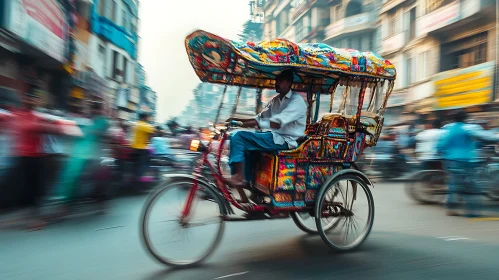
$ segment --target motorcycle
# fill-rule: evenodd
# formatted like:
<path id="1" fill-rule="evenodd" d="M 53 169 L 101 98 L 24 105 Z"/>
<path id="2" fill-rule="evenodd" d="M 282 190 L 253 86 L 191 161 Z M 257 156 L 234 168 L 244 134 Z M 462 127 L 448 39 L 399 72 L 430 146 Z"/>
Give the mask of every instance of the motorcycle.
<path id="1" fill-rule="evenodd" d="M 445 202 L 447 192 L 447 188 L 448 173 L 442 168 L 438 169 L 430 170 L 423 170 L 412 174 L 408 179 L 405 186 L 408 196 L 419 203 L 426 204 L 440 204 Z M 490 157 L 492 158 L 481 159 L 477 160 L 478 164 L 474 171 L 475 175 L 469 178 L 469 180 L 475 180 L 475 184 L 481 188 L 481 194 L 494 201 L 499 201 L 499 157 Z"/>
<path id="2" fill-rule="evenodd" d="M 371 148 L 365 152 L 357 162 L 357 166 L 367 174 L 371 176 L 385 178 L 391 180 L 402 177 L 412 170 L 411 163 L 405 156 L 398 153 L 393 141 L 379 141 L 376 147 Z"/>

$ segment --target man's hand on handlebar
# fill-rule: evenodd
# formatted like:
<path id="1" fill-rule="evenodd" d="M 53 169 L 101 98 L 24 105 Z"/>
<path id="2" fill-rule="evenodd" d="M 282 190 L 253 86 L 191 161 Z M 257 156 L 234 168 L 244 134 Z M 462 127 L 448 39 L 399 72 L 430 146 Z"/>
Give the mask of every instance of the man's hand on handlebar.
<path id="1" fill-rule="evenodd" d="M 258 124 L 256 120 L 254 119 L 242 119 L 234 118 L 230 118 L 226 120 L 226 122 L 227 126 L 232 127 L 252 128 L 258 127 Z"/>

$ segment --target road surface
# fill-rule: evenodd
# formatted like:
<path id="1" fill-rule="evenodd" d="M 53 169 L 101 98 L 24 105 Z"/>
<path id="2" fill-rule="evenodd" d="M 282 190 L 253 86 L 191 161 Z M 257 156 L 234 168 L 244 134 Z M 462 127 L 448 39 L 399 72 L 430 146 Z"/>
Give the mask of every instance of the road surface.
<path id="1" fill-rule="evenodd" d="M 69 280 L 74 279 L 124 279 L 143 280 L 176 279 L 268 279 L 374 279 L 499 279 L 499 220 L 469 219 L 461 217 L 447 217 L 442 207 L 417 205 L 408 199 L 401 183 L 378 183 L 373 190 L 376 206 L 376 216 L 373 230 L 369 238 L 359 250 L 343 254 L 332 253 L 319 237 L 304 234 L 290 220 L 264 221 L 228 224 L 220 247 L 202 267 L 185 270 L 172 270 L 159 264 L 146 253 L 139 239 L 139 216 L 145 196 L 126 197 L 113 201 L 110 213 L 101 216 L 87 215 L 50 226 L 43 231 L 29 232 L 16 229 L 4 229 L 0 231 L 0 279 L 10 280 L 31 279 Z"/>

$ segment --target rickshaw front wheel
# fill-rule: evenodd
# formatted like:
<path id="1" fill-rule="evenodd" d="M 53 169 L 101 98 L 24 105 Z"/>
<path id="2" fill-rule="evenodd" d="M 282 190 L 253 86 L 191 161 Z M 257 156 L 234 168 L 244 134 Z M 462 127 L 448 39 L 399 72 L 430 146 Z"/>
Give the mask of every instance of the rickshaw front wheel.
<path id="1" fill-rule="evenodd" d="M 219 244 L 223 235 L 225 225 L 222 215 L 224 211 L 224 205 L 219 195 L 199 182 L 191 206 L 190 213 L 187 218 L 183 218 L 182 212 L 193 184 L 193 180 L 185 179 L 180 181 L 165 181 L 147 200 L 141 218 L 141 235 L 144 246 L 153 258 L 164 264 L 175 267 L 189 267 L 199 264 L 212 254 Z"/>
<path id="2" fill-rule="evenodd" d="M 345 174 L 339 176 L 331 181 L 326 183 L 320 190 L 316 198 L 315 213 L 316 226 L 319 233 L 324 242 L 331 248 L 336 251 L 347 251 L 355 249 L 363 243 L 369 235 L 373 225 L 374 217 L 374 202 L 372 194 L 367 184 L 357 174 Z"/>

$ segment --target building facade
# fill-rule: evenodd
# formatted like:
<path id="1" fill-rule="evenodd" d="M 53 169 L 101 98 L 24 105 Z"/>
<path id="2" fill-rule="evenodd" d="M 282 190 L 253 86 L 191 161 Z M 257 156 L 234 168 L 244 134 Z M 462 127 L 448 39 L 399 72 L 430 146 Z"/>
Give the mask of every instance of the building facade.
<path id="1" fill-rule="evenodd" d="M 398 77 L 390 105 L 393 111 L 401 111 L 405 104 L 410 104 L 414 107 L 422 106 L 430 110 L 442 110 L 486 104 L 494 101 L 494 77 L 496 61 L 496 25 L 495 2 L 487 0 L 475 0 L 437 1 L 431 0 L 397 1 L 384 1 L 380 17 L 382 40 L 381 54 L 395 64 Z"/>
<path id="2" fill-rule="evenodd" d="M 134 119 L 140 102 L 140 94 L 138 90 L 135 86 L 135 71 L 137 67 L 137 55 L 138 37 L 137 33 L 138 27 L 138 1 L 134 0 L 95 0 L 91 6 L 90 15 L 90 27 L 91 33 L 88 44 L 89 54 L 89 69 L 100 77 L 106 80 L 111 92 L 107 94 L 112 102 L 112 106 L 116 109 L 116 117 L 122 119 Z"/>
<path id="3" fill-rule="evenodd" d="M 70 75 L 63 66 L 69 61 L 69 27 L 71 19 L 69 13 L 71 1 L 55 0 L 25 1 L 24 0 L 0 1 L 0 87 L 2 91 L 0 98 L 8 96 L 19 101 L 20 97 L 19 93 L 24 93 L 31 87 L 42 97 L 39 105 L 64 109 L 67 107 L 66 99 L 68 86 L 70 82 Z"/>

